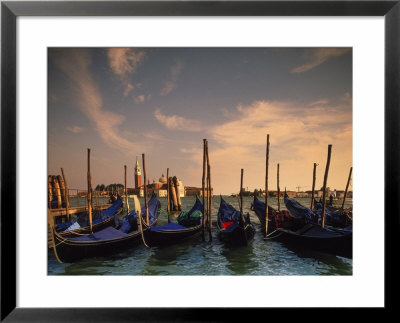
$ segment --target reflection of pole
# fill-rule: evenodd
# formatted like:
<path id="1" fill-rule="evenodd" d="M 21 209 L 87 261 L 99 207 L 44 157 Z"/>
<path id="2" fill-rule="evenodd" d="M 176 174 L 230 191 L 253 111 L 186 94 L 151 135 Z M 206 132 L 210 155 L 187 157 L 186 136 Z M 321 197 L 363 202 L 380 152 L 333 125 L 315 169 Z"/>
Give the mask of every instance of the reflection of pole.
<path id="1" fill-rule="evenodd" d="M 313 210 L 314 208 L 314 197 L 315 189 L 316 173 L 316 169 L 317 165 L 318 164 L 314 163 L 313 172 L 313 182 L 312 187 L 311 204 L 310 209 Z"/>
<path id="2" fill-rule="evenodd" d="M 88 216 L 89 220 L 90 230 L 92 233 L 92 201 L 91 197 L 92 191 L 91 182 L 90 163 L 90 150 L 88 147 L 87 164 L 87 178 L 88 190 L 87 194 L 88 208 Z"/>
<path id="3" fill-rule="evenodd" d="M 350 170 L 347 183 L 346 185 L 345 194 L 344 192 L 344 197 L 342 205 L 341 210 L 343 213 L 345 201 L 347 196 L 348 189 L 351 178 L 352 172 L 352 167 L 350 167 Z"/>
<path id="4" fill-rule="evenodd" d="M 63 168 L 61 168 L 62 175 L 64 183 L 65 189 L 65 195 L 64 200 L 65 198 L 66 214 L 68 222 L 70 220 L 69 209 L 69 199 L 68 188 L 66 179 Z"/>
<path id="5" fill-rule="evenodd" d="M 146 223 L 149 227 L 149 217 L 148 208 L 147 191 L 146 176 L 145 159 L 145 155 L 143 152 L 142 157 L 143 170 L 144 176 L 144 195 L 145 201 L 146 219 Z"/>
<path id="6" fill-rule="evenodd" d="M 205 239 L 205 231 L 206 219 L 206 215 L 205 200 L 206 202 L 205 195 L 205 184 L 206 164 L 206 151 L 205 147 L 206 139 L 203 139 L 203 167 L 202 182 L 202 186 L 203 206 L 203 218 L 202 225 L 202 236 L 203 242 Z"/>
<path id="7" fill-rule="evenodd" d="M 266 156 L 266 166 L 265 185 L 265 203 L 266 207 L 265 216 L 265 235 L 267 234 L 268 228 L 268 172 L 269 154 L 269 144 L 270 146 L 269 139 L 269 134 L 267 134 Z"/>
<path id="8" fill-rule="evenodd" d="M 208 141 L 206 141 L 206 147 L 207 167 L 207 182 L 208 190 L 207 194 L 208 200 L 208 206 L 209 214 L 208 218 L 209 224 L 209 238 L 211 242 L 212 240 L 212 193 L 211 178 L 210 165 L 208 149 Z"/>
<path id="9" fill-rule="evenodd" d="M 328 154 L 327 161 L 324 178 L 323 189 L 323 196 L 322 215 L 322 222 L 321 226 L 324 227 L 325 223 L 325 216 L 326 198 L 326 188 L 328 176 L 330 162 L 331 156 L 332 145 L 328 145 Z"/>

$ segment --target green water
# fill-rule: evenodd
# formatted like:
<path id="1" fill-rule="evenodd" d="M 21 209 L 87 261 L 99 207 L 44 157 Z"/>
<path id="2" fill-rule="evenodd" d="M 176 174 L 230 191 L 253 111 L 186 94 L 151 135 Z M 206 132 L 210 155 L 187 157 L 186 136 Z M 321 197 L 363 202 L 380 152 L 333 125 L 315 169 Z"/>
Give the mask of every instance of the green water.
<path id="1" fill-rule="evenodd" d="M 250 208 L 253 197 L 246 197 L 243 204 L 245 212 L 249 212 L 257 231 L 254 239 L 245 247 L 234 247 L 226 245 L 219 240 L 215 228 L 212 233 L 212 239 L 210 243 L 208 231 L 204 243 L 200 236 L 177 245 L 159 248 L 160 247 L 147 248 L 143 245 L 111 256 L 86 259 L 76 263 L 68 264 L 62 264 L 58 263 L 51 249 L 48 253 L 48 275 L 55 275 L 352 275 L 352 260 L 324 253 L 307 250 L 298 250 L 275 241 L 264 241 L 258 218 Z M 158 224 L 161 225 L 167 223 L 166 198 L 160 198 L 161 204 L 161 212 Z M 195 197 L 186 197 L 182 199 L 183 210 L 189 210 L 195 201 Z M 213 221 L 215 221 L 220 201 L 220 198 L 216 196 L 213 200 Z M 238 209 L 238 199 L 233 197 L 223 197 L 228 202 Z M 297 198 L 299 202 L 306 206 L 310 205 L 310 198 Z M 270 198 L 269 202 L 272 207 L 277 208 L 277 198 Z M 342 201 L 334 201 L 334 206 L 340 206 Z M 282 199 L 280 208 L 285 209 Z M 144 198 L 140 198 L 141 206 L 144 202 Z M 351 199 L 346 205 L 351 207 Z"/>

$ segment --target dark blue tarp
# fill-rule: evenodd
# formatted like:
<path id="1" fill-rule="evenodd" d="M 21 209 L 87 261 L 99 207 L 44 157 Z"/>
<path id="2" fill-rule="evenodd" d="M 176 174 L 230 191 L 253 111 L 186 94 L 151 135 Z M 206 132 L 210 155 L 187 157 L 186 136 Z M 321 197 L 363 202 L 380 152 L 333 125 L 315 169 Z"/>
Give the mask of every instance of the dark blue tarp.
<path id="1" fill-rule="evenodd" d="M 266 210 L 265 203 L 259 200 L 255 197 L 252 205 L 254 211 L 259 219 L 259 220 L 261 223 L 265 223 L 265 214 Z M 276 212 L 272 207 L 268 206 L 268 218 L 269 220 L 273 219 L 275 212 Z"/>
<path id="2" fill-rule="evenodd" d="M 340 210 L 335 210 L 330 208 L 326 206 L 325 211 L 325 223 L 329 225 L 336 226 L 344 227 L 349 224 L 350 220 L 344 215 L 342 213 Z M 314 207 L 315 211 L 318 215 L 319 219 L 323 218 L 322 217 L 322 203 L 315 203 Z"/>
<path id="3" fill-rule="evenodd" d="M 119 197 L 110 207 L 104 210 L 95 210 L 92 214 L 92 224 L 96 224 L 101 222 L 115 215 L 122 205 L 122 201 Z M 82 227 L 89 226 L 88 213 L 84 211 L 83 213 L 77 214 L 77 218 L 71 221 L 65 222 L 64 223 L 58 222 L 57 227 L 58 230 L 64 230 L 68 228 L 76 222 Z"/>
<path id="4" fill-rule="evenodd" d="M 239 222 L 241 215 L 240 211 L 237 210 L 231 205 L 225 201 L 224 201 L 221 196 L 221 199 L 220 205 L 217 216 L 219 222 Z M 247 223 L 250 223 L 250 218 L 249 214 L 243 214 L 244 217 Z"/>
<path id="5" fill-rule="evenodd" d="M 239 221 L 240 215 L 240 211 L 237 210 L 232 206 L 221 198 L 220 207 L 217 215 L 218 219 L 222 222 L 234 222 Z"/>
<path id="6" fill-rule="evenodd" d="M 133 210 L 128 214 L 121 220 L 119 220 L 119 226 L 120 224 L 119 230 L 126 233 L 137 229 L 137 215 L 135 210 Z M 151 226 L 158 217 L 158 211 L 160 207 L 161 203 L 160 202 L 154 193 L 148 203 L 149 222 Z M 146 210 L 145 205 L 141 208 L 141 212 L 143 220 L 146 221 Z"/>
<path id="7" fill-rule="evenodd" d="M 312 210 L 302 205 L 297 201 L 286 196 L 284 200 L 287 208 L 292 215 L 296 217 L 303 217 L 306 223 L 312 223 L 321 224 L 322 222 L 322 203 L 315 203 L 315 210 Z M 340 211 L 333 210 L 326 206 L 325 213 L 325 224 L 333 226 L 344 227 L 351 222 L 346 215 L 342 215 Z"/>
<path id="8" fill-rule="evenodd" d="M 192 214 L 195 211 L 199 211 L 203 212 L 203 205 L 199 199 L 197 198 L 196 197 L 196 201 L 193 207 L 189 210 L 188 215 Z"/>
<path id="9" fill-rule="evenodd" d="M 284 202 L 286 207 L 292 215 L 294 217 L 299 219 L 303 219 L 307 223 L 318 223 L 318 214 L 314 212 L 310 209 L 303 206 L 295 200 L 291 198 L 290 198 L 286 195 L 284 198 Z"/>
<path id="10" fill-rule="evenodd" d="M 108 227 L 104 229 L 94 233 L 90 235 L 83 235 L 75 237 L 68 238 L 68 240 L 79 241 L 92 241 L 107 240 L 111 239 L 124 237 L 128 235 L 112 227 Z"/>

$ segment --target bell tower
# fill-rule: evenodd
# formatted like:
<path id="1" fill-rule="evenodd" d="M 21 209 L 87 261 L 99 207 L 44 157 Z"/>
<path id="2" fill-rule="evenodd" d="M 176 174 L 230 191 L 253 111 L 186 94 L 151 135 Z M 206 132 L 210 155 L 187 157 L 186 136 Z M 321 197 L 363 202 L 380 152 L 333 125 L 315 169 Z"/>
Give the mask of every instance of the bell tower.
<path id="1" fill-rule="evenodd" d="M 135 188 L 139 188 L 141 185 L 141 170 L 137 157 L 136 157 L 135 174 Z"/>

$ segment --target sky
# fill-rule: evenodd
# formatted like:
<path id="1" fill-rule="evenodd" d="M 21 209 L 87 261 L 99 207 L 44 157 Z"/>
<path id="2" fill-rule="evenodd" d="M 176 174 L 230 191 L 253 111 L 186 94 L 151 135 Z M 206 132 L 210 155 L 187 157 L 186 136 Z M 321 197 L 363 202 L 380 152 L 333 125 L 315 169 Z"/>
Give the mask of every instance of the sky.
<path id="1" fill-rule="evenodd" d="M 91 148 L 91 164 L 92 186 L 99 184 L 124 183 L 124 164 L 128 170 L 128 187 L 134 187 L 134 167 L 137 156 L 142 166 L 141 155 L 145 153 L 147 178 L 152 182 L 170 169 L 170 175 L 179 177 L 185 186 L 201 187 L 203 152 L 203 138 L 208 140 L 212 184 L 215 194 L 236 194 L 240 188 L 240 171 L 244 169 L 244 187 L 249 190 L 265 188 L 266 138 L 270 134 L 269 173 L 269 190 L 277 190 L 277 163 L 280 165 L 279 184 L 281 189 L 306 191 L 312 188 L 313 163 L 317 163 L 316 188 L 322 187 L 327 157 L 328 144 L 332 144 L 332 154 L 329 171 L 328 185 L 331 189 L 344 190 L 352 162 L 352 48 L 149 48 L 48 48 L 48 172 L 52 175 L 61 174 L 60 167 L 64 168 L 69 189 L 83 189 L 87 187 L 87 148 Z"/>

